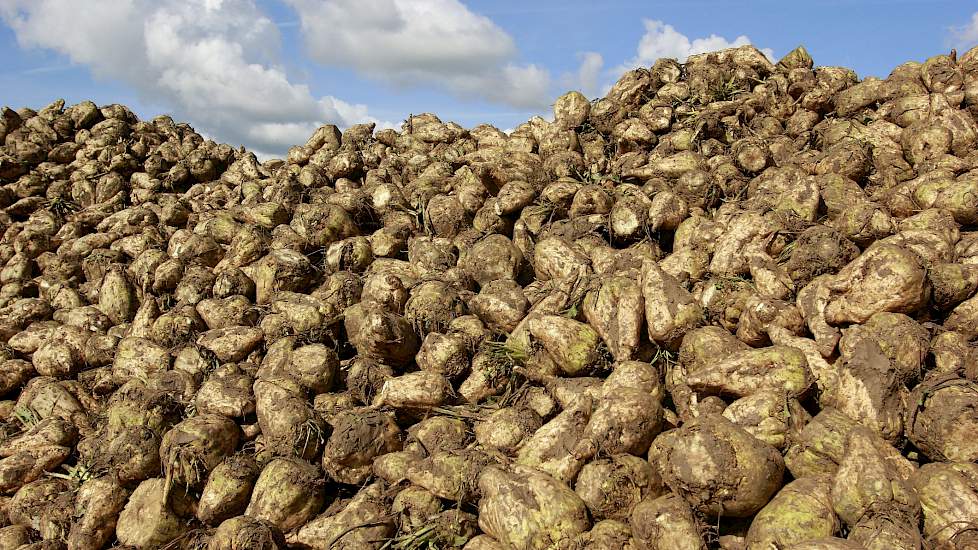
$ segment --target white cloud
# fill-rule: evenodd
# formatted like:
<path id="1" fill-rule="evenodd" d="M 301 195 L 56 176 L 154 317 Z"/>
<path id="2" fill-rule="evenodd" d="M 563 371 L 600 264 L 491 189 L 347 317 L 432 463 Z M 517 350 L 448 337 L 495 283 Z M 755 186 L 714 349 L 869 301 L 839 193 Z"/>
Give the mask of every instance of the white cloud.
<path id="1" fill-rule="evenodd" d="M 950 27 L 950 33 L 949 40 L 950 45 L 966 50 L 974 46 L 978 45 L 978 11 L 972 14 L 970 22 L 964 25 Z"/>
<path id="2" fill-rule="evenodd" d="M 21 46 L 52 49 L 69 57 L 72 62 L 89 67 L 96 76 L 124 81 L 150 100 L 172 107 L 175 115 L 188 120 L 218 139 L 280 154 L 290 145 L 303 142 L 319 124 L 327 122 L 345 125 L 371 120 L 364 105 L 352 105 L 334 97 L 314 97 L 307 86 L 290 81 L 284 70 L 276 64 L 281 41 L 277 26 L 250 0 L 0 0 L 0 15 L 14 31 Z"/>
<path id="3" fill-rule="evenodd" d="M 479 96 L 491 102 L 532 109 L 545 107 L 550 104 L 551 82 L 549 71 L 536 65 L 524 65 L 508 64 L 489 74 L 469 74 L 445 75 L 445 81 L 452 90 L 464 96 Z"/>
<path id="4" fill-rule="evenodd" d="M 516 64 L 517 49 L 512 37 L 488 18 L 473 12 L 457 0 L 286 0 L 299 14 L 303 34 L 310 56 L 319 63 L 352 68 L 360 74 L 398 86 L 437 86 L 463 98 L 475 98 L 527 109 L 540 109 L 550 104 L 551 73 L 536 65 Z"/>
<path id="5" fill-rule="evenodd" d="M 448 73 L 479 71 L 479 67 L 502 64 L 516 54 L 516 47 L 511 37 L 488 18 L 475 14 L 456 0 L 288 0 L 300 16 L 306 42 L 316 59 L 324 63 L 341 65 L 345 64 L 374 75 L 412 76 L 413 72 Z"/>
<path id="6" fill-rule="evenodd" d="M 561 82 L 564 87 L 568 89 L 574 89 L 579 91 L 588 97 L 595 97 L 601 95 L 602 74 L 604 65 L 604 61 L 602 55 L 596 52 L 582 52 L 577 56 L 580 61 L 580 64 L 576 72 L 566 74 L 562 77 Z"/>
<path id="7" fill-rule="evenodd" d="M 683 63 L 691 55 L 751 44 L 750 38 L 742 34 L 731 41 L 715 34 L 702 38 L 690 39 L 670 25 L 657 20 L 645 19 L 644 23 L 646 31 L 640 40 L 636 56 L 614 70 L 617 74 L 642 66 L 651 66 L 658 58 L 674 58 Z M 768 57 L 773 59 L 773 52 L 770 48 L 760 49 Z"/>

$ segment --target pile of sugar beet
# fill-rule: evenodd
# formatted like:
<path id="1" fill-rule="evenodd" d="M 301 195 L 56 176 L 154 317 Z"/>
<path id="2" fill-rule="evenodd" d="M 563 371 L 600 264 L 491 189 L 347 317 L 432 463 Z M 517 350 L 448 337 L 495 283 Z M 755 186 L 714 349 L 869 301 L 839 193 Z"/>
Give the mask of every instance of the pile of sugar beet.
<path id="1" fill-rule="evenodd" d="M 0 112 L 0 526 L 0 549 L 315 549 L 319 550 L 976 549 L 978 539 L 978 49 L 900 65 L 885 79 L 859 79 L 849 68 L 817 67 L 800 47 L 775 64 L 750 45 L 632 70 L 594 102 L 573 91 L 555 101 L 553 123 L 536 117 L 507 134 L 487 124 L 468 129 L 427 114 L 409 116 L 400 130 L 325 126 L 281 160 L 258 161 L 253 153 L 212 142 L 166 116 L 143 122 L 122 105 L 64 104 Z"/>

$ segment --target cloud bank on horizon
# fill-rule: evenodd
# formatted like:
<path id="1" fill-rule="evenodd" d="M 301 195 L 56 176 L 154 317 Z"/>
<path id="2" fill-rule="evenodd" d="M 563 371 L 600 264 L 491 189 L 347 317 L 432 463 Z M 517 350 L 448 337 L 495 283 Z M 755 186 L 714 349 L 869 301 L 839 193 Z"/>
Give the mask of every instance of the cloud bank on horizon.
<path id="1" fill-rule="evenodd" d="M 41 49 L 62 55 L 70 64 L 86 68 L 95 78 L 119 82 L 153 103 L 172 109 L 172 113 L 211 137 L 268 154 L 283 155 L 288 146 L 303 142 L 320 124 L 333 123 L 342 126 L 371 121 L 382 127 L 394 125 L 355 97 L 339 97 L 311 88 L 282 49 L 290 39 L 301 43 L 298 52 L 313 70 L 343 70 L 393 96 L 430 89 L 463 101 L 474 101 L 527 114 L 545 114 L 556 96 L 569 89 L 578 89 L 592 97 L 602 94 L 624 70 L 649 65 L 662 56 L 684 61 L 689 55 L 753 43 L 746 33 L 729 39 L 714 33 L 692 38 L 665 21 L 643 18 L 644 32 L 629 58 L 623 55 L 608 68 L 603 54 L 596 51 L 563 51 L 573 69 L 557 72 L 541 61 L 526 60 L 516 37 L 497 22 L 457 0 L 281 0 L 298 20 L 298 25 L 279 25 L 257 0 L 0 0 L 0 15 L 22 50 Z M 978 16 L 976 12 L 968 24 L 950 27 L 948 41 L 959 47 L 978 42 Z M 756 45 L 773 60 L 775 51 L 763 44 Z"/>
<path id="2" fill-rule="evenodd" d="M 480 97 L 491 102 L 522 108 L 539 109 L 545 107 L 551 83 L 550 73 L 539 65 L 516 63 L 518 48 L 512 37 L 489 18 L 474 13 L 458 0 L 287 0 L 300 17 L 302 34 L 309 56 L 322 65 L 347 67 L 366 77 L 397 86 L 438 86 L 460 96 Z"/>
<path id="3" fill-rule="evenodd" d="M 949 42 L 952 47 L 957 47 L 962 49 L 966 49 L 975 46 L 978 42 L 978 12 L 975 12 L 968 23 L 958 26 L 952 26 L 950 30 Z"/>
<path id="4" fill-rule="evenodd" d="M 96 76 L 122 81 L 146 97 L 174 109 L 175 115 L 193 122 L 202 131 L 224 141 L 242 143 L 260 151 L 279 152 L 286 144 L 304 142 L 323 120 L 346 125 L 371 120 L 364 105 L 353 104 L 330 96 L 314 97 L 307 85 L 292 83 L 284 70 L 274 62 L 279 53 L 280 37 L 278 27 L 250 0 L 127 0 L 118 2 L 95 0 L 1 0 L 0 12 L 22 46 L 51 49 L 68 57 L 71 62 L 88 67 Z"/>

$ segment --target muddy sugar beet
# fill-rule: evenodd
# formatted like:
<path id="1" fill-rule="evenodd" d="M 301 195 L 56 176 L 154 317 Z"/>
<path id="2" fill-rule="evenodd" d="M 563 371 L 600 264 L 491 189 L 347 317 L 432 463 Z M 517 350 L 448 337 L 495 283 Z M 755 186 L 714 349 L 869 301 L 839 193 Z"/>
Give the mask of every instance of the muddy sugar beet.
<path id="1" fill-rule="evenodd" d="M 601 99 L 570 92 L 555 100 L 552 122 L 536 116 L 507 134 L 487 123 L 467 129 L 431 114 L 413 115 L 398 129 L 323 126 L 281 160 L 260 161 L 253 153 L 214 142 L 165 116 L 142 122 L 125 106 L 84 103 L 0 111 L 0 548 L 62 549 L 579 550 L 978 549 L 978 49 L 900 65 L 885 79 L 862 79 L 845 67 L 817 67 L 801 46 L 775 63 L 750 45 L 628 71 Z"/>

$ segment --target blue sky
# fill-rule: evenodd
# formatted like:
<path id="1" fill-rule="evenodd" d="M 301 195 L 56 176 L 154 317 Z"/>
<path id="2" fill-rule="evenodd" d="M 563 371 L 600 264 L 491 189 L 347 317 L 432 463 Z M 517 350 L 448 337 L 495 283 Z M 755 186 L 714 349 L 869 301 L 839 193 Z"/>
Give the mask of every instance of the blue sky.
<path id="1" fill-rule="evenodd" d="M 509 129 L 537 114 L 546 114 L 555 96 L 569 89 L 580 89 L 590 96 L 600 95 L 625 68 L 650 64 L 658 56 L 680 57 L 706 49 L 749 42 L 777 57 L 804 43 L 819 65 L 844 65 L 864 76 L 885 76 L 898 64 L 978 44 L 978 3 L 946 0 L 808 1 L 804 2 L 691 0 L 684 1 L 338 0 L 0 0 L 0 105 L 41 107 L 61 96 L 69 102 L 124 103 L 146 118 L 163 112 L 189 122 L 205 135 L 268 154 L 283 155 L 288 144 L 301 142 L 323 121 L 346 125 L 367 120 L 396 125 L 410 113 L 431 112 L 469 127 L 485 121 Z"/>

